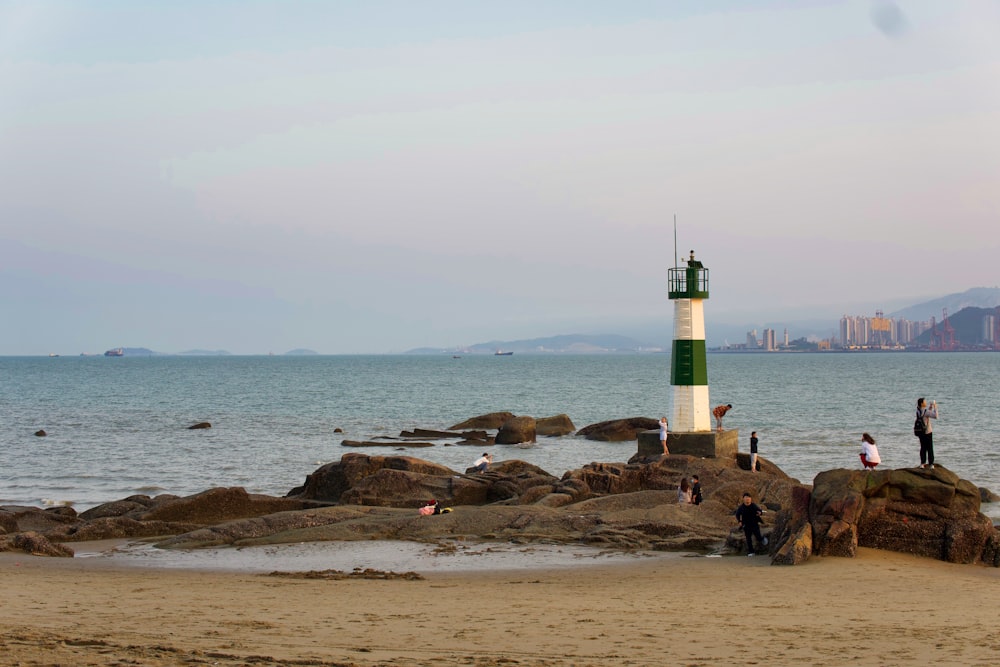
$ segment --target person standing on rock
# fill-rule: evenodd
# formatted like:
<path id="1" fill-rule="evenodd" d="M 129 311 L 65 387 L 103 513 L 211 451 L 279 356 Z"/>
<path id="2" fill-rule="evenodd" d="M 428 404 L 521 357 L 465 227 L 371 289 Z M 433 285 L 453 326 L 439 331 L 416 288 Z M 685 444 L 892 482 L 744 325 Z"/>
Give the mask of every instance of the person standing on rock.
<path id="1" fill-rule="evenodd" d="M 931 419 L 938 419 L 938 413 L 936 401 L 931 401 L 929 408 L 923 397 L 917 400 L 916 418 L 914 432 L 919 439 L 920 447 L 920 467 L 934 469 L 934 457 L 932 427 Z"/>
<path id="2" fill-rule="evenodd" d="M 659 436 L 663 450 L 663 455 L 669 455 L 669 452 L 667 444 L 668 434 L 668 420 L 664 415 L 659 422 Z"/>
<path id="3" fill-rule="evenodd" d="M 750 471 L 756 473 L 757 471 L 758 443 L 757 432 L 753 431 L 750 438 Z"/>
<path id="4" fill-rule="evenodd" d="M 742 500 L 742 504 L 736 509 L 735 516 L 744 533 L 747 547 L 747 556 L 755 556 L 753 538 L 756 537 L 758 543 L 764 546 L 768 546 L 768 539 L 761 536 L 760 527 L 763 512 L 759 506 L 753 502 L 750 492 L 744 492 Z"/>
<path id="5" fill-rule="evenodd" d="M 717 431 L 721 432 L 723 429 L 723 418 L 733 407 L 730 403 L 725 405 L 719 405 L 714 408 L 712 413 L 716 421 Z"/>
<path id="6" fill-rule="evenodd" d="M 693 504 L 698 505 L 702 504 L 703 498 L 699 475 L 694 475 L 692 478 L 692 500 Z"/>

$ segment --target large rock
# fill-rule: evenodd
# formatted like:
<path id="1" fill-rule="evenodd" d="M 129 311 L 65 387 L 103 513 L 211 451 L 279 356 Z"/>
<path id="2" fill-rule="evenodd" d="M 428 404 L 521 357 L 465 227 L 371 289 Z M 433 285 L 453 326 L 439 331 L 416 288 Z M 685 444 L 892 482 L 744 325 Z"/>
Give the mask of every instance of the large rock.
<path id="1" fill-rule="evenodd" d="M 521 417 L 513 417 L 502 424 L 496 436 L 495 441 L 496 444 L 515 444 L 531 442 L 535 442 L 536 438 L 536 420 L 532 417 L 523 416 Z"/>
<path id="2" fill-rule="evenodd" d="M 576 435 L 583 436 L 588 440 L 615 442 L 637 440 L 639 432 L 658 428 L 658 423 L 655 419 L 643 417 L 630 418 L 606 421 L 586 426 L 578 431 Z"/>
<path id="3" fill-rule="evenodd" d="M 433 498 L 446 505 L 480 505 L 499 501 L 514 500 L 527 490 L 537 486 L 551 485 L 559 480 L 538 467 L 522 461 L 510 460 L 495 464 L 486 474 L 462 475 L 446 467 L 409 457 L 366 456 L 361 454 L 347 454 L 338 462 L 325 465 L 307 477 L 306 485 L 288 492 L 291 497 L 379 507 L 418 507 Z"/>
<path id="4" fill-rule="evenodd" d="M 515 416 L 512 412 L 495 412 L 471 418 L 452 426 L 448 430 L 455 431 L 469 429 L 498 429 L 507 421 Z"/>
<path id="5" fill-rule="evenodd" d="M 576 430 L 575 426 L 567 414 L 560 414 L 551 417 L 539 418 L 536 421 L 536 434 L 540 436 L 550 437 L 567 435 L 572 433 Z"/>
<path id="6" fill-rule="evenodd" d="M 777 516 L 774 528 L 771 533 L 770 547 L 772 555 L 772 564 L 783 565 L 796 565 L 807 561 L 813 551 L 812 526 L 809 519 L 810 491 L 808 487 L 797 485 L 791 488 L 791 503 L 789 507 L 780 511 Z"/>
<path id="7" fill-rule="evenodd" d="M 78 521 L 76 511 L 71 507 L 66 506 L 43 509 L 31 506 L 5 506 L 0 508 L 0 525 L 7 533 L 32 532 L 43 534 L 52 529 L 74 524 Z"/>
<path id="8" fill-rule="evenodd" d="M 957 563 L 994 562 L 994 545 L 998 543 L 998 532 L 989 519 L 980 513 L 979 490 L 974 486 L 940 465 L 933 469 L 908 469 L 867 472 L 852 470 L 833 470 L 820 473 L 814 481 L 810 509 L 815 554 L 853 557 L 860 546 L 915 554 Z"/>
<path id="9" fill-rule="evenodd" d="M 384 469 L 430 476 L 436 476 L 448 478 L 457 474 L 449 468 L 423 460 L 405 456 L 369 456 L 358 453 L 350 453 L 342 456 L 340 460 L 323 465 L 307 477 L 304 485 L 291 490 L 285 497 L 332 502 L 341 502 L 341 496 L 347 491 L 358 486 L 362 481 Z"/>
<path id="10" fill-rule="evenodd" d="M 256 494 L 249 494 L 241 487 L 211 489 L 195 495 L 178 499 L 157 505 L 142 514 L 139 518 L 144 521 L 181 522 L 203 524 L 211 524 L 241 518 L 260 516 L 277 512 L 303 509 L 312 505 L 289 499 Z"/>
<path id="11" fill-rule="evenodd" d="M 62 557 L 73 557 L 75 554 L 73 550 L 60 544 L 53 543 L 46 537 L 34 531 L 29 531 L 10 536 L 0 542 L 0 551 L 18 551 L 37 556 Z"/>

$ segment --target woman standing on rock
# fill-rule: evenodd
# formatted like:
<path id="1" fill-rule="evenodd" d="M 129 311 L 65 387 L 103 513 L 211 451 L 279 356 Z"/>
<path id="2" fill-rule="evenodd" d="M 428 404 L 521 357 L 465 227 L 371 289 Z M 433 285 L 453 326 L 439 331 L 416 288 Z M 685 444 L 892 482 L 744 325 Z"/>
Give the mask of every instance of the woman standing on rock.
<path id="1" fill-rule="evenodd" d="M 669 455 L 669 451 L 667 446 L 668 432 L 668 420 L 664 415 L 659 422 L 659 435 L 663 450 L 663 455 Z"/>
<path id="2" fill-rule="evenodd" d="M 923 396 L 917 400 L 916 418 L 914 432 L 919 439 L 920 447 L 920 467 L 934 469 L 933 430 L 931 419 L 938 419 L 938 413 L 936 401 L 932 401 L 928 407 Z"/>

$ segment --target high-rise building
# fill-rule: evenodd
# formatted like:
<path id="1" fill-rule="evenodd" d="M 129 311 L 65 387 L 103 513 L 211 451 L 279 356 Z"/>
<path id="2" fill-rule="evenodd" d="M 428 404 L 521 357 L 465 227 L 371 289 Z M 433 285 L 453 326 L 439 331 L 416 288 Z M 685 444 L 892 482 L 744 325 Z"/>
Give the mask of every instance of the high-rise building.
<path id="1" fill-rule="evenodd" d="M 763 332 L 762 349 L 769 351 L 773 351 L 776 349 L 775 340 L 775 331 L 770 328 L 765 328 Z"/>

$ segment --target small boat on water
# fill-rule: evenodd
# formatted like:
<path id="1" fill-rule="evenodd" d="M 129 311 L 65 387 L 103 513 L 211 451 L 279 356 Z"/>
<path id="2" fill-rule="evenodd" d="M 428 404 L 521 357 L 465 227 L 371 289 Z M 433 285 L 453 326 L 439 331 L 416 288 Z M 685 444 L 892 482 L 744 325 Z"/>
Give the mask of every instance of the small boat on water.
<path id="1" fill-rule="evenodd" d="M 124 356 L 124 352 L 123 348 L 119 347 L 120 348 L 116 348 L 108 350 L 104 353 L 104 356 L 109 357 L 120 357 Z"/>
<path id="2" fill-rule="evenodd" d="M 495 352 L 495 356 L 509 356 L 513 355 L 513 351 L 503 351 L 499 349 Z"/>

